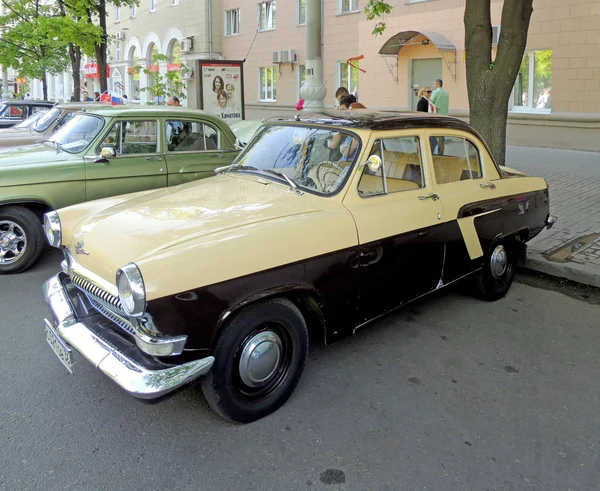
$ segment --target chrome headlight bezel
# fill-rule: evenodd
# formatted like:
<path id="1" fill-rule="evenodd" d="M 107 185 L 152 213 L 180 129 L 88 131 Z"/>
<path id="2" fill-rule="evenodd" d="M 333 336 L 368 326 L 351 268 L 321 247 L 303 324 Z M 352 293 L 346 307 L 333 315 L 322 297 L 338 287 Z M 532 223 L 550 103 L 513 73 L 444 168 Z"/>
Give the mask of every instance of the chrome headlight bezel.
<path id="1" fill-rule="evenodd" d="M 146 306 L 146 295 L 144 282 L 141 272 L 135 263 L 129 263 L 117 271 L 116 276 L 116 283 L 120 302 L 125 313 L 133 317 L 139 317 L 144 314 Z"/>
<path id="2" fill-rule="evenodd" d="M 55 210 L 44 214 L 43 226 L 44 232 L 46 239 L 51 246 L 56 248 L 60 248 L 62 241 L 62 229 L 60 219 L 58 214 Z"/>

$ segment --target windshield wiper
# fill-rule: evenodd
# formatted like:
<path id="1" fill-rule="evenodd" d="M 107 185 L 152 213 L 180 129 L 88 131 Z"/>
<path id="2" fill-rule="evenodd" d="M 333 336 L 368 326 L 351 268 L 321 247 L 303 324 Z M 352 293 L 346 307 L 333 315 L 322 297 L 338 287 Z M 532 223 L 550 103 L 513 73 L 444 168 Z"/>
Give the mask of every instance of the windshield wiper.
<path id="1" fill-rule="evenodd" d="M 283 178 L 287 181 L 291 188 L 294 192 L 295 193 L 299 195 L 303 194 L 303 191 L 301 191 L 293 180 L 283 173 L 272 169 L 263 169 L 263 172 L 266 172 Z"/>
<path id="2" fill-rule="evenodd" d="M 258 170 L 256 167 L 237 164 L 230 164 L 230 165 L 219 167 L 214 169 L 214 173 L 226 172 L 230 170 L 238 169 L 245 170 Z"/>

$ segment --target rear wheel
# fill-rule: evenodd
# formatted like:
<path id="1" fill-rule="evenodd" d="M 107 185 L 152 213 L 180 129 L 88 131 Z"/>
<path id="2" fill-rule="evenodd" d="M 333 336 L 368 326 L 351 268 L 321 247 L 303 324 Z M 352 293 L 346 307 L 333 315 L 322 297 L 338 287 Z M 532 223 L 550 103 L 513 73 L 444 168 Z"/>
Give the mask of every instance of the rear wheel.
<path id="1" fill-rule="evenodd" d="M 478 297 L 488 301 L 495 301 L 505 296 L 512 284 L 515 273 L 517 256 L 515 248 L 505 243 L 497 243 L 487 257 L 483 269 L 476 278 L 475 285 L 476 294 Z"/>
<path id="2" fill-rule="evenodd" d="M 20 273 L 33 265 L 39 257 L 44 247 L 44 238 L 41 221 L 34 213 L 26 208 L 15 206 L 0 207 L 0 274 Z"/>
<path id="3" fill-rule="evenodd" d="M 308 351 L 308 334 L 305 320 L 297 307 L 287 299 L 277 298 L 251 306 L 241 312 L 224 327 L 214 349 L 215 362 L 211 370 L 202 381 L 202 389 L 209 404 L 217 413 L 229 420 L 242 423 L 249 423 L 272 413 L 285 403 L 295 388 L 302 374 Z"/>

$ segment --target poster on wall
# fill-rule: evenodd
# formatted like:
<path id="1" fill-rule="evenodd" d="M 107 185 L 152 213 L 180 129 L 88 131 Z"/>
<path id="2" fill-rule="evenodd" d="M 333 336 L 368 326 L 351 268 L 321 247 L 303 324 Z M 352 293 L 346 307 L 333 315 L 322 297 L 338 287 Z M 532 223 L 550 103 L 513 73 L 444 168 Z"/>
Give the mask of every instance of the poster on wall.
<path id="1" fill-rule="evenodd" d="M 244 119 L 243 61 L 199 61 L 201 78 L 200 91 L 201 108 L 223 119 L 229 124 Z"/>

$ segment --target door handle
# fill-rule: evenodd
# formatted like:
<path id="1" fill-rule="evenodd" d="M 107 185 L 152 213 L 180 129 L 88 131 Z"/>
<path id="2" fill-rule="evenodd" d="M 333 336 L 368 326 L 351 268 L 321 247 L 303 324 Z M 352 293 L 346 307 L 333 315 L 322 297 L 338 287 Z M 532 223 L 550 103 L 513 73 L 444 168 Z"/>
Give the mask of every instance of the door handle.
<path id="1" fill-rule="evenodd" d="M 480 187 L 483 188 L 495 189 L 496 187 L 495 183 L 489 182 L 488 183 L 480 184 Z"/>
<path id="2" fill-rule="evenodd" d="M 145 160 L 148 161 L 154 160 L 158 161 L 162 160 L 162 157 L 160 156 L 153 156 L 151 157 L 146 157 Z"/>
<path id="3" fill-rule="evenodd" d="M 434 193 L 431 193 L 425 196 L 418 196 L 418 199 L 421 200 L 431 199 L 434 201 L 438 200 L 439 198 L 439 196 L 438 195 Z"/>

